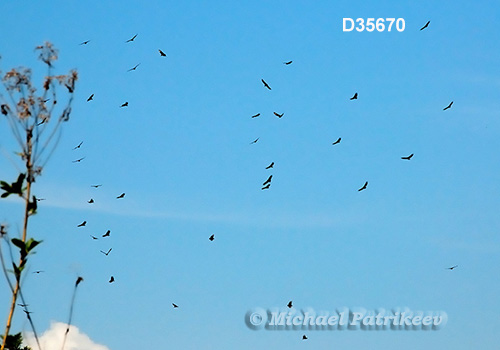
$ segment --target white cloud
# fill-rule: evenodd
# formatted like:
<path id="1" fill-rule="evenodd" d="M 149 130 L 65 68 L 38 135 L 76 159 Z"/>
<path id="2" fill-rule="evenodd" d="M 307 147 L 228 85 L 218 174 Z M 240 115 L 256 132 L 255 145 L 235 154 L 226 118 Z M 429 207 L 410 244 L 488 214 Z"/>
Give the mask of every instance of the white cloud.
<path id="1" fill-rule="evenodd" d="M 71 326 L 66 341 L 65 350 L 109 350 L 109 348 L 103 345 L 98 344 L 92 341 L 87 335 L 83 333 L 75 326 Z M 40 344 L 43 349 L 61 349 L 63 340 L 67 327 L 66 323 L 52 322 L 50 328 L 39 337 Z M 32 333 L 28 333 L 23 335 L 25 343 L 33 349 L 38 349 L 35 339 Z"/>

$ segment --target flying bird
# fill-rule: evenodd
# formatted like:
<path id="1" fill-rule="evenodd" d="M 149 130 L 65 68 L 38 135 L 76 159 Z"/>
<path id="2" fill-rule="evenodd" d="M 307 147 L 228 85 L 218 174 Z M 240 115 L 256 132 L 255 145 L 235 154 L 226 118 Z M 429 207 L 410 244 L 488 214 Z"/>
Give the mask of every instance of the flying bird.
<path id="1" fill-rule="evenodd" d="M 115 280 L 113 276 L 111 276 L 109 282 L 109 283 L 113 283 Z"/>
<path id="2" fill-rule="evenodd" d="M 446 269 L 452 270 L 456 268 L 457 266 L 458 268 L 458 265 L 454 265 L 456 266 L 453 266 Z"/>
<path id="3" fill-rule="evenodd" d="M 293 305 L 292 301 L 289 301 L 289 303 L 287 305 L 288 308 L 292 308 L 293 306 Z"/>
<path id="4" fill-rule="evenodd" d="M 137 69 L 137 68 L 140 64 L 140 63 L 134 66 L 134 67 L 127 70 L 127 72 L 133 71 Z"/>
<path id="5" fill-rule="evenodd" d="M 258 142 L 259 138 L 256 139 L 249 144 L 254 144 Z"/>
<path id="6" fill-rule="evenodd" d="M 215 238 L 213 233 L 209 238 L 210 241 L 214 241 Z"/>
<path id="7" fill-rule="evenodd" d="M 309 338 L 305 335 L 303 335 L 302 340 L 306 340 Z"/>
<path id="8" fill-rule="evenodd" d="M 92 101 L 94 96 L 94 94 L 91 94 L 87 100 L 87 102 Z"/>
<path id="9" fill-rule="evenodd" d="M 270 175 L 266 181 L 264 182 L 262 186 L 264 186 L 271 183 L 271 182 L 273 175 Z"/>
<path id="10" fill-rule="evenodd" d="M 354 100 L 358 98 L 358 93 L 357 92 L 353 95 L 354 96 L 350 98 L 350 100 Z"/>
<path id="11" fill-rule="evenodd" d="M 100 184 L 98 185 L 91 185 L 91 187 L 97 188 L 103 186 Z"/>
<path id="12" fill-rule="evenodd" d="M 97 240 L 98 238 L 92 235 L 89 236 L 91 236 L 93 240 Z"/>
<path id="13" fill-rule="evenodd" d="M 119 199 L 124 198 L 125 194 L 126 193 L 122 193 L 122 194 L 116 197 L 116 199 Z"/>
<path id="14" fill-rule="evenodd" d="M 406 160 L 411 160 L 411 158 L 412 158 L 414 154 L 413 153 L 411 154 L 410 155 L 405 157 L 401 157 L 401 159 Z"/>
<path id="15" fill-rule="evenodd" d="M 79 44 L 80 45 L 87 45 L 90 41 L 91 40 L 86 40 L 88 41 L 85 41 Z"/>
<path id="16" fill-rule="evenodd" d="M 261 190 L 265 190 L 269 189 L 271 184 L 270 183 L 268 184 L 267 185 L 262 187 Z"/>
<path id="17" fill-rule="evenodd" d="M 279 114 L 277 112 L 273 112 L 275 113 L 273 114 L 279 118 L 282 118 L 284 114 L 285 113 Z"/>
<path id="18" fill-rule="evenodd" d="M 83 143 L 83 141 L 78 144 L 78 145 L 73 148 L 73 150 L 79 149 L 82 145 Z"/>
<path id="19" fill-rule="evenodd" d="M 126 102 L 124 103 L 119 107 L 127 107 L 128 106 L 128 102 Z"/>
<path id="20" fill-rule="evenodd" d="M 134 41 L 138 34 L 134 35 L 133 37 L 126 41 L 126 43 Z"/>
<path id="21" fill-rule="evenodd" d="M 270 169 L 274 167 L 274 163 L 273 161 L 270 165 L 265 168 L 266 169 Z"/>
<path id="22" fill-rule="evenodd" d="M 292 64 L 293 61 L 286 61 L 288 62 L 283 62 L 284 65 L 288 65 Z"/>
<path id="23" fill-rule="evenodd" d="M 112 231 L 108 230 L 107 231 L 104 235 L 101 236 L 104 237 L 109 237 L 110 236 L 110 232 Z"/>
<path id="24" fill-rule="evenodd" d="M 0 107 L 1 113 L 4 115 L 8 115 L 10 109 L 7 104 L 2 104 Z"/>
<path id="25" fill-rule="evenodd" d="M 260 116 L 260 113 L 254 115 L 250 118 L 255 118 Z"/>
<path id="26" fill-rule="evenodd" d="M 102 253 L 107 256 L 108 256 L 112 249 L 111 247 L 107 252 L 105 252 L 101 250 L 99 251 Z"/>
<path id="27" fill-rule="evenodd" d="M 336 141 L 331 144 L 334 145 L 341 143 L 339 142 L 341 142 L 341 138 L 339 137 Z"/>
<path id="28" fill-rule="evenodd" d="M 453 100 L 448 106 L 443 109 L 444 110 L 450 109 L 453 104 Z"/>
<path id="29" fill-rule="evenodd" d="M 37 270 L 37 271 L 32 272 L 38 274 L 40 273 L 43 273 L 45 271 L 41 270 Z"/>
<path id="30" fill-rule="evenodd" d="M 359 189 L 357 190 L 360 191 L 365 190 L 367 188 L 368 182 L 365 182 L 363 186 Z"/>
<path id="31" fill-rule="evenodd" d="M 158 50 L 161 57 L 166 57 L 167 56 L 163 51 L 159 49 L 160 50 Z"/>
<path id="32" fill-rule="evenodd" d="M 262 82 L 267 89 L 272 90 L 270 86 L 263 80 L 265 79 L 261 79 Z"/>
<path id="33" fill-rule="evenodd" d="M 93 204 L 94 202 L 95 201 L 91 198 L 88 202 L 89 204 Z"/>
<path id="34" fill-rule="evenodd" d="M 172 303 L 172 305 L 174 309 L 180 307 L 174 303 Z"/>
<path id="35" fill-rule="evenodd" d="M 29 314 L 34 313 L 29 311 L 25 309 L 23 311 L 25 312 L 28 318 L 30 317 Z"/>
<path id="36" fill-rule="evenodd" d="M 36 198 L 36 201 L 40 201 L 47 200 L 45 198 Z"/>
<path id="37" fill-rule="evenodd" d="M 86 223 L 88 222 L 84 221 L 82 223 L 77 226 L 78 227 L 82 227 L 86 226 Z"/>
<path id="38" fill-rule="evenodd" d="M 84 157 L 81 158 L 73 161 L 71 162 L 75 163 L 79 163 L 80 162 L 84 159 L 86 158 Z"/>
<path id="39" fill-rule="evenodd" d="M 430 22 L 429 20 L 420 30 L 424 30 L 425 29 L 429 26 Z"/>

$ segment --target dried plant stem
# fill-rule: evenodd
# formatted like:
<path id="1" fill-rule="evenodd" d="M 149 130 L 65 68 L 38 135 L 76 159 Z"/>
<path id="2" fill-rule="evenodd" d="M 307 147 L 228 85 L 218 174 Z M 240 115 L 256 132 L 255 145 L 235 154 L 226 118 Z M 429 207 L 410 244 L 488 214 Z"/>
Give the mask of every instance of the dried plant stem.
<path id="1" fill-rule="evenodd" d="M 31 195 L 32 175 L 32 164 L 31 160 L 32 156 L 32 134 L 30 130 L 27 130 L 26 144 L 27 154 L 26 166 L 27 174 L 27 185 L 25 198 L 25 208 L 23 228 L 22 237 L 22 241 L 26 242 L 30 208 L 29 204 Z M 21 273 L 16 274 L 16 282 L 12 294 L 12 299 L 2 343 L 0 350 L 4 350 L 6 343 L 7 339 L 7 335 L 9 334 L 15 309 L 18 295 L 20 289 L 21 277 Z M 23 266 L 23 257 L 21 257 L 18 266 Z"/>

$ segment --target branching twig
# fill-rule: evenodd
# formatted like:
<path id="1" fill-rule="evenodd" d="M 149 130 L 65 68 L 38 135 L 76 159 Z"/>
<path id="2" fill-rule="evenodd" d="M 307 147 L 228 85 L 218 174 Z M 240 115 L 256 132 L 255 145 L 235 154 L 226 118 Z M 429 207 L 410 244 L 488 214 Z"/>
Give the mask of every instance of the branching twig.
<path id="1" fill-rule="evenodd" d="M 65 345 L 67 337 L 67 335 L 69 332 L 72 320 L 73 311 L 76 294 L 77 289 L 79 284 L 83 281 L 83 277 L 78 277 L 76 282 L 75 285 L 71 302 L 70 307 L 69 317 L 68 319 L 66 332 L 65 332 L 64 336 L 61 350 L 64 350 Z"/>

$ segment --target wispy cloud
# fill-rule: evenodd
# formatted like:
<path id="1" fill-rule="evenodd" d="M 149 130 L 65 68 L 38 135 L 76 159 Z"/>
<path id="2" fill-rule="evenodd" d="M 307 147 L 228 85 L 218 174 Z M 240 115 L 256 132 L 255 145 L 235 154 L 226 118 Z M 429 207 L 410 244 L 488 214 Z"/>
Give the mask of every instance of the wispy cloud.
<path id="1" fill-rule="evenodd" d="M 487 241 L 483 239 L 482 241 L 478 241 L 478 239 L 472 240 L 468 240 L 453 238 L 443 238 L 439 239 L 435 238 L 432 238 L 428 240 L 432 244 L 445 250 L 456 250 L 465 251 L 484 254 L 498 254 L 500 251 L 500 244 L 495 241 Z"/>
<path id="2" fill-rule="evenodd" d="M 360 220 L 346 213 L 333 216 L 326 212 L 302 212 L 272 211 L 250 208 L 231 210 L 224 208 L 214 208 L 209 206 L 192 210 L 175 208 L 163 206 L 152 198 L 143 196 L 139 193 L 129 194 L 122 200 L 116 200 L 116 196 L 120 191 L 111 194 L 108 189 L 102 188 L 97 190 L 89 188 L 85 189 L 66 185 L 62 190 L 60 185 L 40 184 L 39 192 L 48 199 L 38 204 L 41 208 L 48 207 L 67 210 L 85 211 L 111 215 L 141 218 L 160 219 L 197 222 L 220 223 L 258 227 L 277 228 L 333 228 L 351 222 Z M 23 205 L 22 201 L 17 198 L 8 198 L 7 203 Z M 91 205 L 86 202 L 91 197 L 96 199 L 96 203 Z"/>
<path id="3" fill-rule="evenodd" d="M 87 335 L 83 333 L 75 326 L 70 326 L 65 348 L 65 350 L 109 350 L 109 348 L 103 345 L 98 344 L 92 341 Z M 62 345 L 64 335 L 68 326 L 64 323 L 58 322 L 52 322 L 50 328 L 39 337 L 41 347 L 44 349 L 60 349 Z M 27 345 L 34 349 L 38 348 L 32 333 L 28 333 L 23 336 L 26 344 Z"/>

